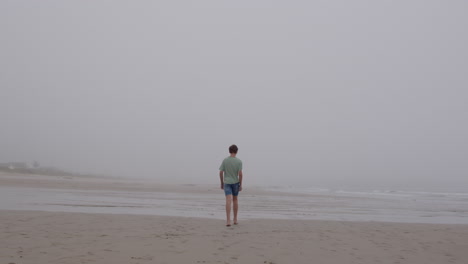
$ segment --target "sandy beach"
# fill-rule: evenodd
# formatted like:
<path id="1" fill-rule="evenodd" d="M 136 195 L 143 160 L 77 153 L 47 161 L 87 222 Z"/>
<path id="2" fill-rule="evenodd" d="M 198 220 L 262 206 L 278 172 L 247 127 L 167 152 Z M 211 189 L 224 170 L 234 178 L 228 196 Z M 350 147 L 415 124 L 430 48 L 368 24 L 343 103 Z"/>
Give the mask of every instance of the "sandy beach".
<path id="1" fill-rule="evenodd" d="M 0 215 L 0 263 L 31 264 L 62 264 L 95 263 L 135 264 L 152 263 L 361 263 L 422 263 L 465 263 L 468 258 L 468 226 L 419 224 L 339 222 L 335 221 L 267 220 L 246 220 L 235 226 L 226 228 L 221 220 L 177 217 L 66 213 L 35 212 L 29 211 L 2 211 Z"/>
<path id="2" fill-rule="evenodd" d="M 468 258 L 468 225 L 460 224 L 397 223 L 369 221 L 344 221 L 265 219 L 240 219 L 240 225 L 225 227 L 223 218 L 212 218 L 110 213 L 106 213 L 106 206 L 86 205 L 104 213 L 93 213 L 29 210 L 0 210 L 0 263 L 15 264 L 55 264 L 106 263 L 126 264 L 163 263 L 364 263 L 405 263 L 418 264 L 465 263 Z M 137 191 L 173 192 L 184 193 L 190 190 L 195 194 L 209 191 L 200 187 L 187 185 L 175 186 L 131 184 L 117 179 L 76 179 L 31 175 L 4 175 L 0 176 L 1 188 L 27 188 L 32 191 L 36 188 L 71 190 L 88 188 L 101 190 L 119 189 Z M 215 210 L 222 210 L 222 202 Z"/>

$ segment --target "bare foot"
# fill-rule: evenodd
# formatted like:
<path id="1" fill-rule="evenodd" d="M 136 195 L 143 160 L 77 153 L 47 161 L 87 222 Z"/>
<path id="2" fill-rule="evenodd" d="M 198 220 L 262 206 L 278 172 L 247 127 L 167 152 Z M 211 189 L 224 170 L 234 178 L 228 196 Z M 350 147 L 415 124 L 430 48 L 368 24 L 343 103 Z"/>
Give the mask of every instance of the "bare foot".
<path id="1" fill-rule="evenodd" d="M 231 226 L 230 219 L 228 222 L 227 220 L 226 226 Z"/>
<path id="2" fill-rule="evenodd" d="M 238 223 L 238 221 L 236 220 L 234 220 L 234 225 L 237 225 Z"/>

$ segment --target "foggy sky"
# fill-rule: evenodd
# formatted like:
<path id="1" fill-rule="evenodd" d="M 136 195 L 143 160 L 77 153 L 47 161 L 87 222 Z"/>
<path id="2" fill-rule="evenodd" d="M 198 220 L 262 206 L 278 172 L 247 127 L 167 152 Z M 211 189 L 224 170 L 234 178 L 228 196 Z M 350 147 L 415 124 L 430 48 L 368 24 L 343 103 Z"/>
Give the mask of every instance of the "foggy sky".
<path id="1" fill-rule="evenodd" d="M 55 166 L 72 171 L 102 173 L 136 178 L 143 177 L 163 181 L 202 183 L 218 183 L 218 169 L 231 144 L 239 145 L 239 156 L 244 162 L 245 183 L 277 185 L 323 185 L 332 183 L 435 184 L 455 185 L 468 182 L 468 21 L 466 1 L 355 1 L 328 1 L 0 1 L 0 162 L 38 160 L 43 166 Z"/>

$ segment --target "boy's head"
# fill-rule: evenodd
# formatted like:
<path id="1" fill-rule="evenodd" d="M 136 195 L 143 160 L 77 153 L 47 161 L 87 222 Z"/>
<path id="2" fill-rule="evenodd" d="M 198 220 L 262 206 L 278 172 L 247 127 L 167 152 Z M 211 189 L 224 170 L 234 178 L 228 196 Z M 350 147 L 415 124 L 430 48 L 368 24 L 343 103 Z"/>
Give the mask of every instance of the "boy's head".
<path id="1" fill-rule="evenodd" d="M 235 145 L 231 145 L 229 148 L 229 153 L 233 154 L 237 154 L 238 150 L 238 147 Z"/>

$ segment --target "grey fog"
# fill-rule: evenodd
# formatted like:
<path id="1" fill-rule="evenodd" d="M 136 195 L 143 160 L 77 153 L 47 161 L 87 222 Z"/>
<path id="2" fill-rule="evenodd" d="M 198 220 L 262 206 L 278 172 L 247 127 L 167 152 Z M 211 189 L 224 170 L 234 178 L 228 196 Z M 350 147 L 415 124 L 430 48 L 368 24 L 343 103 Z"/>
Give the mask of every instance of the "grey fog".
<path id="1" fill-rule="evenodd" d="M 78 173 L 95 173 L 135 179 L 144 178 L 162 182 L 218 184 L 218 168 L 232 143 L 239 147 L 238 157 L 244 161 L 244 185 L 309 186 L 370 185 L 389 187 L 399 186 L 459 188 L 468 184 L 468 2 L 464 1 L 375 1 L 369 0 L 292 1 L 0 1 L 0 162 L 34 162 Z"/>

